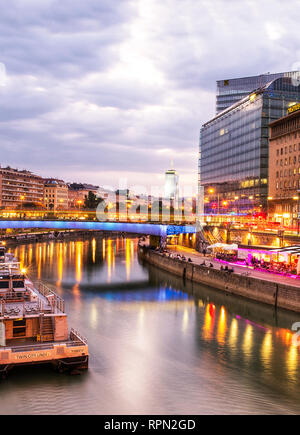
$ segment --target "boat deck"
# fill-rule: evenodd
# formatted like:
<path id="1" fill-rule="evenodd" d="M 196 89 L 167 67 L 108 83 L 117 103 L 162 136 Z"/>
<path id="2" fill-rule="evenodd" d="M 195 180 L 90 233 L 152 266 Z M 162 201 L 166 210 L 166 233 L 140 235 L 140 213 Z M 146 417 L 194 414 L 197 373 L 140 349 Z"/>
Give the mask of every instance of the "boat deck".
<path id="1" fill-rule="evenodd" d="M 40 343 L 33 339 L 27 338 L 17 340 L 13 339 L 6 341 L 6 345 L 0 347 L 0 351 L 5 351 L 6 349 L 10 349 L 14 352 L 23 352 L 24 350 L 28 351 L 32 350 L 51 349 L 55 346 L 55 347 L 64 345 L 68 347 L 73 346 L 83 346 L 87 344 L 86 339 L 79 335 L 78 332 L 71 329 L 70 337 L 66 340 L 64 340 Z"/>
<path id="2" fill-rule="evenodd" d="M 89 353 L 86 339 L 73 329 L 68 332 L 68 323 L 63 299 L 52 290 L 39 281 L 34 283 L 24 275 L 24 270 L 20 270 L 20 265 L 14 257 L 9 257 L 10 254 L 6 254 L 5 262 L 0 263 L 0 377 L 5 377 L 8 371 L 15 366 L 30 364 L 50 363 L 60 371 L 73 370 L 86 370 L 88 366 Z"/>
<path id="3" fill-rule="evenodd" d="M 31 298 L 25 295 L 18 297 L 12 294 L 12 296 L 6 295 L 6 298 L 0 300 L 0 319 L 6 319 L 8 318 L 15 319 L 27 317 L 37 317 L 42 314 L 55 315 L 57 314 L 64 315 L 64 303 L 62 299 L 50 289 L 41 283 L 37 283 L 35 287 L 32 282 L 26 279 L 24 291 L 31 291 Z"/>
<path id="4" fill-rule="evenodd" d="M 7 318 L 22 318 L 30 316 L 40 316 L 41 312 L 45 313 L 47 312 L 51 313 L 51 306 L 45 307 L 42 312 L 38 302 L 33 302 L 27 301 L 25 302 L 6 302 L 3 306 L 3 311 L 0 307 L 0 317 Z"/>

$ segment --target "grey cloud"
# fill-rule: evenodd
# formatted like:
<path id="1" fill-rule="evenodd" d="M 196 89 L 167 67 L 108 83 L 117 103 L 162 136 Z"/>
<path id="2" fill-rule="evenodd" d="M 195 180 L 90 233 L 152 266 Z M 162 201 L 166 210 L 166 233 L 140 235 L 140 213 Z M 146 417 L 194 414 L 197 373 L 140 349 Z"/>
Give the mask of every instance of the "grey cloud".
<path id="1" fill-rule="evenodd" d="M 107 68 L 115 58 L 112 47 L 126 36 L 126 29 L 121 26 L 129 19 L 130 4 L 127 0 L 102 1 L 95 0 L 81 1 L 57 0 L 40 2 L 34 1 L 22 2 L 15 0 L 2 9 L 0 18 L 1 28 L 0 45 L 1 61 L 6 64 L 8 72 L 22 74 L 35 74 L 51 75 L 68 78 L 90 71 L 97 71 Z"/>
<path id="2" fill-rule="evenodd" d="M 140 181 L 143 172 L 149 183 L 169 166 L 171 158 L 182 175 L 193 177 L 196 184 L 198 142 L 200 125 L 214 115 L 215 81 L 224 78 L 287 70 L 295 62 L 300 60 L 298 25 L 300 14 L 297 0 L 291 0 L 288 5 L 276 0 L 257 1 L 217 0 L 213 2 L 206 0 L 150 0 L 139 2 L 123 0 L 42 0 L 12 1 L 8 3 L 3 4 L 0 19 L 0 62 L 5 63 L 8 75 L 7 87 L 0 87 L 0 163 L 30 169 L 47 176 L 57 176 L 71 180 L 113 184 L 119 174 L 127 174 L 132 183 Z M 138 71 L 140 58 L 146 62 Z M 154 71 L 147 71 L 147 61 Z M 155 71 L 160 74 L 156 81 Z"/>

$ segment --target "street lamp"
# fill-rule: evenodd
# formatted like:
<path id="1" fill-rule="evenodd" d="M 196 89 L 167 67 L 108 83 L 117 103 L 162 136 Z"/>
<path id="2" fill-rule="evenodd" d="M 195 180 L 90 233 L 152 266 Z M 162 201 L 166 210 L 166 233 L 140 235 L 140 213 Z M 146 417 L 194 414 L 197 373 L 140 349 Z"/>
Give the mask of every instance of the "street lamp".
<path id="1" fill-rule="evenodd" d="M 236 213 L 238 216 L 239 212 L 239 196 L 235 196 L 234 199 L 236 203 Z"/>
<path id="2" fill-rule="evenodd" d="M 21 195 L 20 197 L 21 203 L 21 210 L 23 210 L 24 204 L 23 206 L 24 203 L 25 195 Z M 25 217 L 25 213 L 24 216 L 22 217 Z"/>
<path id="3" fill-rule="evenodd" d="M 270 215 L 270 204 L 269 206 L 270 203 L 268 202 L 273 200 L 273 197 L 272 196 L 268 196 L 267 199 L 267 222 L 270 222 L 269 213 Z M 271 209 L 272 211 L 272 206 Z"/>
<path id="4" fill-rule="evenodd" d="M 218 191 L 217 196 L 217 215 L 219 215 L 220 203 L 220 195 Z M 208 194 L 213 194 L 215 193 L 215 189 L 213 188 L 209 188 L 208 192 L 210 193 Z"/>

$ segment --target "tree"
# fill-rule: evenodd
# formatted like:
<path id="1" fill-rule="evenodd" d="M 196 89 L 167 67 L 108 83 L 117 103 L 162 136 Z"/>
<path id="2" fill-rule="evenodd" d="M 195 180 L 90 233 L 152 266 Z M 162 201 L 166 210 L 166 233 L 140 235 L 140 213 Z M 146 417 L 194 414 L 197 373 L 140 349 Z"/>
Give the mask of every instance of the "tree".
<path id="1" fill-rule="evenodd" d="M 92 210 L 97 208 L 98 204 L 102 202 L 104 200 L 100 197 L 98 197 L 91 191 L 89 191 L 87 196 L 85 196 L 84 205 L 83 207 L 86 209 L 90 209 Z"/>

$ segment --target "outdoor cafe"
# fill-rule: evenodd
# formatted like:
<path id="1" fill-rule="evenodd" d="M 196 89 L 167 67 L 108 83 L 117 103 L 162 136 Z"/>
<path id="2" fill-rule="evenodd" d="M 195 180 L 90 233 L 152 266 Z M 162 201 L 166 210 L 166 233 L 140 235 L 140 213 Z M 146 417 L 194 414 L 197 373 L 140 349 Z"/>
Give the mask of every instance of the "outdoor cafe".
<path id="1" fill-rule="evenodd" d="M 265 271 L 273 272 L 288 275 L 300 275 L 300 245 L 285 247 L 281 248 L 259 249 L 239 248 L 237 244 L 216 243 L 216 244 L 209 246 L 208 248 L 211 253 L 212 257 L 220 261 L 238 264 L 251 267 Z"/>

